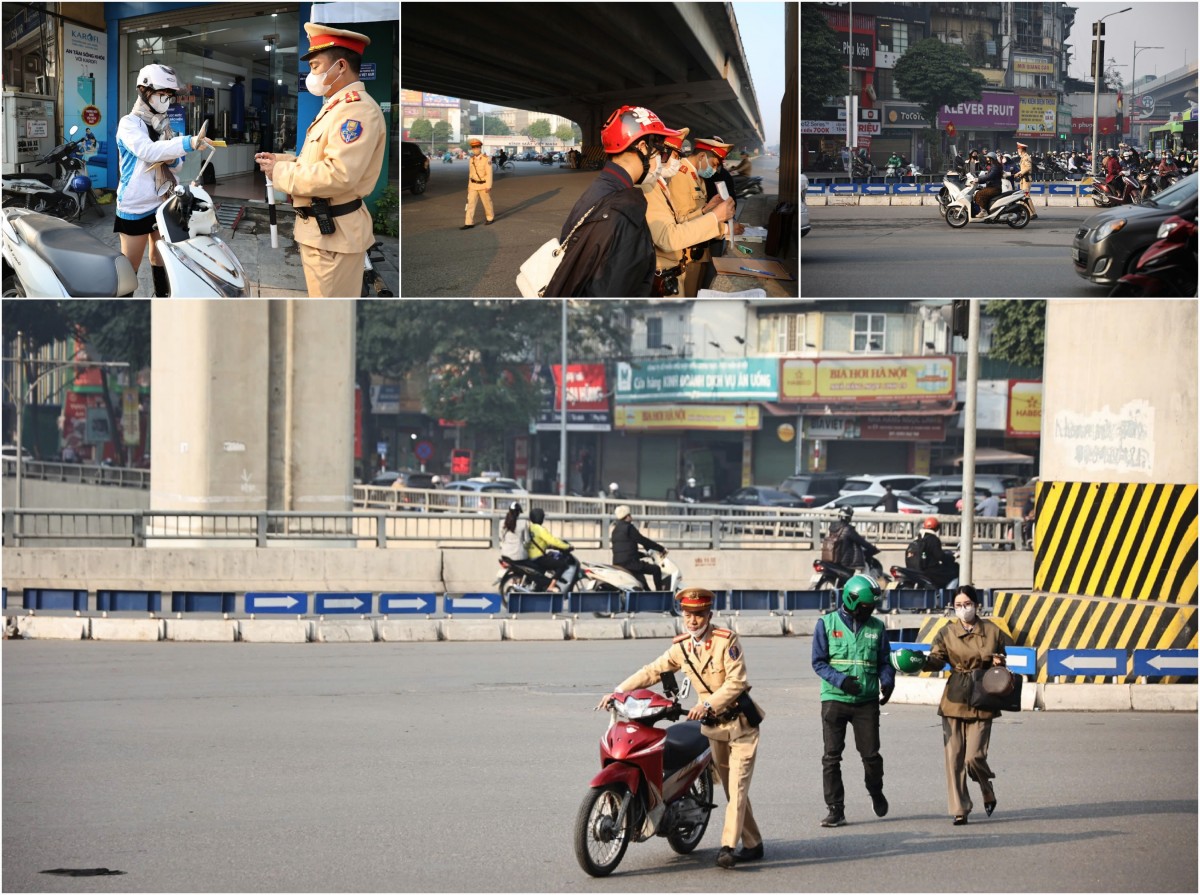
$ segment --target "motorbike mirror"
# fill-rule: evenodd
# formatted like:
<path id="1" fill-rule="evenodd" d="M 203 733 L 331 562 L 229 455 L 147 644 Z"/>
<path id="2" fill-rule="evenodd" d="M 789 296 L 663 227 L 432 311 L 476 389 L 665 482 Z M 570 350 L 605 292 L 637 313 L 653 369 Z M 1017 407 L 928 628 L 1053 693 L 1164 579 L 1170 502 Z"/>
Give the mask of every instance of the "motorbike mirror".
<path id="1" fill-rule="evenodd" d="M 676 676 L 673 672 L 668 671 L 662 674 L 661 680 L 664 694 L 671 698 L 679 693 L 679 688 Z"/>

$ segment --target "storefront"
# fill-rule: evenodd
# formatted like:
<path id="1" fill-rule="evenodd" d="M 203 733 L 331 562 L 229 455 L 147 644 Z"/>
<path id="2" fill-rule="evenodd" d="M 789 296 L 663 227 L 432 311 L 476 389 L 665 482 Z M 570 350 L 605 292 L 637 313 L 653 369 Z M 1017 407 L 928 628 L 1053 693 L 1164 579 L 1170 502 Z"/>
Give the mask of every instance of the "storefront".
<path id="1" fill-rule="evenodd" d="M 613 430 L 605 364 L 567 364 L 568 492 L 592 497 L 608 485 L 598 479 L 603 434 Z M 528 480 L 532 492 L 557 493 L 562 426 L 561 405 L 561 365 L 536 365 L 530 374 L 542 385 L 543 405 L 536 420 L 532 441 L 524 435 L 515 440 L 513 455 L 516 460 L 512 471 L 514 479 Z"/>
<path id="2" fill-rule="evenodd" d="M 960 155 L 965 155 L 972 149 L 990 150 L 995 149 L 1007 149 L 1019 125 L 1020 99 L 1016 94 L 983 91 L 980 99 L 965 102 L 952 107 L 944 106 L 938 111 L 937 122 L 938 129 L 944 131 L 952 124 L 956 133 L 951 143 L 957 146 Z"/>

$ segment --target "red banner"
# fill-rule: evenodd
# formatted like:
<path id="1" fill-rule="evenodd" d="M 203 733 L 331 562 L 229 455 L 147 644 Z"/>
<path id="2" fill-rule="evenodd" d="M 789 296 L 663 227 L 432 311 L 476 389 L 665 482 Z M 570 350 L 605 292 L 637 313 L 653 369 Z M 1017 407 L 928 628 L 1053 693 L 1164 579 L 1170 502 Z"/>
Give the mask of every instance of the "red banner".
<path id="1" fill-rule="evenodd" d="M 569 364 L 567 378 L 567 399 L 569 411 L 606 411 L 608 406 L 605 368 L 605 364 Z M 553 365 L 552 370 L 554 381 L 554 411 L 561 410 L 561 365 Z"/>

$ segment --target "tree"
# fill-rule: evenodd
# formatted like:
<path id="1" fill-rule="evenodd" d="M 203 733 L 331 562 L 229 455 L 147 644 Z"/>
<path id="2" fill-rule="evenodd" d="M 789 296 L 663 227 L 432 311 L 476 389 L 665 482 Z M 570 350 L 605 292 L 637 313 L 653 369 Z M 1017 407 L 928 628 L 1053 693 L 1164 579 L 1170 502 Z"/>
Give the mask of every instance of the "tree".
<path id="1" fill-rule="evenodd" d="M 417 118 L 412 123 L 409 130 L 409 139 L 419 144 L 426 144 L 430 143 L 433 137 L 433 124 L 429 119 L 423 118 Z"/>
<path id="2" fill-rule="evenodd" d="M 841 95 L 848 85 L 845 73 L 845 55 L 841 51 L 837 36 L 816 4 L 801 4 L 802 19 L 800 32 L 802 36 L 801 63 L 801 116 L 806 119 L 821 119 L 828 97 Z"/>
<path id="3" fill-rule="evenodd" d="M 434 144 L 434 151 L 438 153 L 445 152 L 452 135 L 451 127 L 449 122 L 445 120 L 439 120 L 432 126 L 432 137 Z"/>
<path id="4" fill-rule="evenodd" d="M 983 308 L 984 312 L 994 320 L 989 357 L 1025 366 L 1040 367 L 1043 362 L 1045 333 L 1046 301 L 993 300 L 986 303 Z"/>
<path id="5" fill-rule="evenodd" d="M 573 140 L 575 132 L 573 128 L 570 124 L 560 124 L 556 131 L 554 132 L 554 136 L 561 141 L 565 142 L 569 142 Z"/>
<path id="6" fill-rule="evenodd" d="M 962 47 L 943 43 L 935 38 L 927 38 L 913 45 L 905 55 L 898 60 L 894 69 L 895 83 L 902 97 L 921 106 L 923 115 L 931 128 L 937 128 L 937 112 L 943 106 L 953 106 L 968 100 L 979 99 L 987 82 L 982 75 L 972 70 L 970 58 Z"/>
<path id="7" fill-rule="evenodd" d="M 397 379 L 422 370 L 430 374 L 424 398 L 426 412 L 431 416 L 465 421 L 476 442 L 476 462 L 483 468 L 504 468 L 506 435 L 515 431 L 526 432 L 542 403 L 540 386 L 525 375 L 530 362 L 558 362 L 561 305 L 557 302 L 434 301 L 426 302 L 359 302 L 357 360 L 360 386 L 366 395 L 371 373 Z M 629 338 L 621 323 L 620 305 L 610 302 L 580 302 L 572 305 L 568 320 L 571 358 L 596 357 L 624 350 Z M 371 442 L 364 431 L 364 443 Z"/>
<path id="8" fill-rule="evenodd" d="M 550 137 L 551 131 L 548 120 L 544 119 L 539 119 L 532 122 L 527 129 L 527 135 L 532 138 L 537 139 L 544 139 Z"/>

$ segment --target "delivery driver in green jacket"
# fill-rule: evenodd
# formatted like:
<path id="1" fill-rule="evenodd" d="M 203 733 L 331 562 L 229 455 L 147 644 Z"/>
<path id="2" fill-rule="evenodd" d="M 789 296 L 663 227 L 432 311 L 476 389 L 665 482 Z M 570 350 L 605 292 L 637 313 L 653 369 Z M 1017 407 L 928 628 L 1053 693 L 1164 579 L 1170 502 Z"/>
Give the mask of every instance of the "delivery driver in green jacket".
<path id="1" fill-rule="evenodd" d="M 845 826 L 844 791 L 840 767 L 848 723 L 853 729 L 856 747 L 863 761 L 866 788 L 872 800 L 874 813 L 881 818 L 887 814 L 888 803 L 883 793 L 883 760 L 879 752 L 880 707 L 890 699 L 894 688 L 894 672 L 890 660 L 890 646 L 885 626 L 872 615 L 882 597 L 880 586 L 871 578 L 860 574 L 850 578 L 844 586 L 838 611 L 825 614 L 815 629 L 812 646 L 812 667 L 821 679 L 821 710 L 824 746 L 822 762 L 824 795 L 829 814 L 820 822 L 823 827 Z"/>

